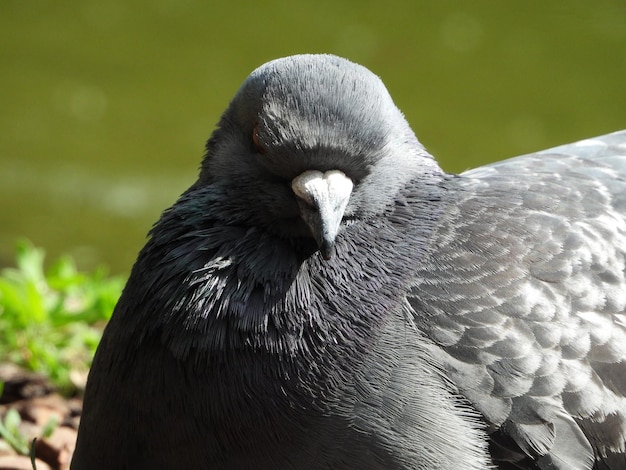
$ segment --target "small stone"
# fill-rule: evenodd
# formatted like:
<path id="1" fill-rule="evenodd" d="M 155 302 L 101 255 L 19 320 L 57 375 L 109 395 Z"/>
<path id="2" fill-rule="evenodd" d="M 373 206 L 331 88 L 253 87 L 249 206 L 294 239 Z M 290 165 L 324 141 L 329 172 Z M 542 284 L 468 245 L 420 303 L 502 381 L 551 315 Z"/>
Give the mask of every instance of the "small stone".
<path id="1" fill-rule="evenodd" d="M 66 415 L 70 414 L 70 409 L 67 403 L 58 394 L 52 394 L 42 397 L 38 397 L 26 402 L 22 402 L 16 407 L 24 419 L 31 421 L 40 426 L 46 426 L 53 419 L 58 425 L 63 421 Z"/>
<path id="2" fill-rule="evenodd" d="M 5 440 L 1 439 L 0 440 L 0 456 L 14 455 L 17 453 L 16 452 Z"/>
<path id="3" fill-rule="evenodd" d="M 77 435 L 77 431 L 66 426 L 62 426 L 55 429 L 51 436 L 47 438 L 37 440 L 35 446 L 36 453 L 37 457 L 43 459 L 54 468 L 68 468 L 74 451 Z"/>
<path id="4" fill-rule="evenodd" d="M 32 465 L 29 457 L 21 455 L 13 455 L 9 456 L 0 456 L 0 469 L 5 470 L 32 470 Z M 37 470 L 51 470 L 50 466 L 42 460 L 36 459 L 36 464 Z"/>
<path id="5" fill-rule="evenodd" d="M 7 403 L 19 400 L 19 399 L 43 396 L 51 392 L 54 388 L 46 377 L 41 374 L 27 371 L 15 365 L 7 363 L 0 363 L 0 380 L 4 385 L 0 399 L 0 403 Z"/>

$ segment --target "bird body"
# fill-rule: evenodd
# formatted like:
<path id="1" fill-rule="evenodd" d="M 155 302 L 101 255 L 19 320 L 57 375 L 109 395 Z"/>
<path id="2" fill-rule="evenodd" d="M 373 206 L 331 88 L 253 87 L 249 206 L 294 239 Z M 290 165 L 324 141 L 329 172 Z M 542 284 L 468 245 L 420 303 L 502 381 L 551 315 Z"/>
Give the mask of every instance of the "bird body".
<path id="1" fill-rule="evenodd" d="M 276 469 L 483 469 L 488 468 L 625 469 L 626 400 L 626 131 L 490 165 L 458 175 L 445 174 L 421 146 L 379 79 L 359 65 L 328 55 L 303 55 L 272 61 L 253 72 L 238 92 L 209 140 L 198 181 L 159 219 L 138 259 L 96 354 L 87 385 L 73 469 L 145 468 Z"/>

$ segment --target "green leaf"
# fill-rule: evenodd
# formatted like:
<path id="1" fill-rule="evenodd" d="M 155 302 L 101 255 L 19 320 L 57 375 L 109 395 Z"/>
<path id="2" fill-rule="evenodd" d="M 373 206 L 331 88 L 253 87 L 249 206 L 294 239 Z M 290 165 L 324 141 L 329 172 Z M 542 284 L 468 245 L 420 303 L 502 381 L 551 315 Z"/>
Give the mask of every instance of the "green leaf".
<path id="1" fill-rule="evenodd" d="M 5 415 L 4 420 L 0 421 L 0 436 L 19 453 L 25 455 L 28 453 L 28 443 L 25 437 L 19 432 L 19 426 L 21 422 L 21 418 L 18 412 L 14 408 L 10 408 Z"/>
<path id="2" fill-rule="evenodd" d="M 48 421 L 44 427 L 42 431 L 42 436 L 43 438 L 47 438 L 51 436 L 58 426 L 58 419 L 54 416 L 52 416 Z"/>
<path id="3" fill-rule="evenodd" d="M 32 442 L 31 443 L 29 453 L 32 469 L 33 470 L 37 470 L 36 461 L 36 444 L 37 438 L 33 438 Z"/>
<path id="4" fill-rule="evenodd" d="M 44 271 L 44 250 L 34 247 L 29 241 L 21 240 L 16 244 L 16 267 L 0 270 L 0 361 L 12 362 L 31 370 L 47 374 L 61 390 L 71 393 L 73 387 L 69 378 L 72 368 L 83 370 L 89 366 L 100 338 L 103 326 L 110 317 L 124 285 L 124 278 L 117 276 L 111 278 L 105 268 L 101 267 L 92 272 L 80 272 L 72 258 L 64 256 L 53 262 L 48 270 Z"/>
<path id="5" fill-rule="evenodd" d="M 21 418 L 18 411 L 14 408 L 10 408 L 7 412 L 4 419 L 4 424 L 7 429 L 11 432 L 16 432 L 18 428 L 21 423 Z"/>
<path id="6" fill-rule="evenodd" d="M 34 247 L 28 240 L 19 240 L 16 245 L 16 263 L 19 270 L 24 276 L 26 279 L 36 283 L 45 282 L 45 278 L 43 270 L 43 262 L 45 255 L 44 250 Z"/>

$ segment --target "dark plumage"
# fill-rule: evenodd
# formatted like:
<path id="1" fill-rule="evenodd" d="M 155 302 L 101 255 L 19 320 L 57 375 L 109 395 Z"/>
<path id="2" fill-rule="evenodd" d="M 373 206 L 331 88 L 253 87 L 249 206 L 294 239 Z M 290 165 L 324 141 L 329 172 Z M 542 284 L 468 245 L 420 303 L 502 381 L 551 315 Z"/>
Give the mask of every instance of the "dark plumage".
<path id="1" fill-rule="evenodd" d="M 236 95 L 210 139 L 198 181 L 160 218 L 139 257 L 97 352 L 89 378 L 73 469 L 485 469 L 625 469 L 626 427 L 626 131 L 492 164 L 457 176 L 444 173 L 417 140 L 380 80 L 365 68 L 330 55 L 303 55 L 272 61 L 253 72 Z"/>

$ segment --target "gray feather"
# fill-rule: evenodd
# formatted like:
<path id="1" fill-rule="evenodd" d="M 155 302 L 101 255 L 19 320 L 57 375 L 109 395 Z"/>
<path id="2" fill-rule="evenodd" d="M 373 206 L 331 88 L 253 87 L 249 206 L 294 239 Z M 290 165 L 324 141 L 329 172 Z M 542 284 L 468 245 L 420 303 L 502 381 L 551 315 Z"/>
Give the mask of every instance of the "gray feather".
<path id="1" fill-rule="evenodd" d="M 462 394 L 467 389 L 475 405 L 489 421 L 501 428 L 496 432 L 508 434 L 526 454 L 549 457 L 554 468 L 591 468 L 593 460 L 614 452 L 624 453 L 626 403 L 622 387 L 626 354 L 624 314 L 626 309 L 626 229 L 623 200 L 626 189 L 626 131 L 528 156 L 520 157 L 465 173 L 453 183 L 464 190 L 464 195 L 443 220 L 438 238 L 438 250 L 452 259 L 444 267 L 437 258 L 421 268 L 409 297 L 420 328 L 441 345 L 440 354 L 451 373 L 459 369 L 459 361 L 477 365 L 494 379 L 494 387 L 478 389 L 464 376 L 454 376 Z M 541 423 L 524 424 L 514 409 L 532 415 L 545 405 L 529 398 L 551 398 L 558 412 Z M 489 418 L 493 401 L 512 400 L 511 413 L 502 423 L 502 414 Z M 454 330 L 456 341 L 441 341 L 440 329 Z M 479 283 L 488 294 L 477 297 L 475 287 L 464 284 Z M 467 263 L 456 260 L 471 254 L 472 272 L 467 274 Z M 587 439 L 583 433 L 597 435 L 602 428 L 602 436 Z M 569 436 L 567 443 L 560 439 L 559 430 Z M 489 342 L 476 340 L 485 337 L 487 329 Z M 481 224 L 474 223 L 478 213 Z"/>
<path id="2" fill-rule="evenodd" d="M 363 67 L 333 56 L 303 55 L 272 61 L 253 72 L 240 88 L 208 142 L 199 178 L 155 224 L 104 334 L 90 373 L 72 469 L 144 468 L 279 469 L 585 469 L 624 469 L 626 418 L 626 131 L 508 160 L 457 175 L 445 174 L 420 144 L 378 78 Z M 352 190 L 333 248 L 321 255 L 316 225 L 302 215 L 319 209 L 292 191 L 292 180 L 309 171 L 336 173 L 350 179 Z"/>

